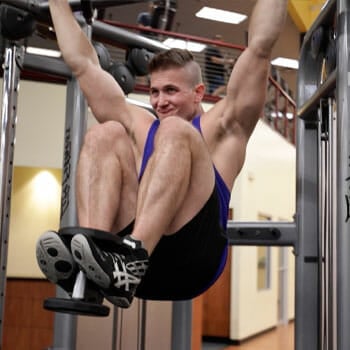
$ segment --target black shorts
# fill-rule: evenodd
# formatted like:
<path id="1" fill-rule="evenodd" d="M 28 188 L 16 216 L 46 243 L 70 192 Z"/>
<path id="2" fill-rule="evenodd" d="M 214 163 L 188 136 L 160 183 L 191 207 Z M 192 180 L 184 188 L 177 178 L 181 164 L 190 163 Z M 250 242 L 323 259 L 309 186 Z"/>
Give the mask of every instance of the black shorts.
<path id="1" fill-rule="evenodd" d="M 199 213 L 178 232 L 169 236 L 163 236 L 151 255 L 149 267 L 136 292 L 136 296 L 144 299 L 155 300 L 182 300 L 191 299 L 207 290 L 216 280 L 220 275 L 226 262 L 228 242 L 219 221 L 219 199 L 215 188 L 213 193 Z"/>

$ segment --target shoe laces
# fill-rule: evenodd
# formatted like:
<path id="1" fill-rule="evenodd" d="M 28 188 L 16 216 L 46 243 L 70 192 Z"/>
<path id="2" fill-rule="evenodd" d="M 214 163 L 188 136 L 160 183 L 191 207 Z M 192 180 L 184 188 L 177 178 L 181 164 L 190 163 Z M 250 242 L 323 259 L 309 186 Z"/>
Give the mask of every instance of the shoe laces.
<path id="1" fill-rule="evenodd" d="M 148 260 L 137 260 L 137 258 L 131 255 L 128 262 L 125 255 L 119 253 L 102 251 L 101 253 L 103 254 L 105 259 L 110 261 L 113 266 L 113 272 L 112 270 L 113 278 L 113 283 L 115 287 L 119 288 L 124 287 L 127 291 L 131 290 L 133 286 L 137 286 L 140 282 L 142 277 L 145 273 L 147 269 L 148 265 Z"/>

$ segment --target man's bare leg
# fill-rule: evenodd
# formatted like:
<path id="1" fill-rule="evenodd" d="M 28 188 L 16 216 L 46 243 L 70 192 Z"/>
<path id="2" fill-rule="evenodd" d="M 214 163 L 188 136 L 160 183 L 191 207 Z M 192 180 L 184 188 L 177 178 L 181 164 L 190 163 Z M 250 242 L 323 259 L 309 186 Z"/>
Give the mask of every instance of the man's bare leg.
<path id="1" fill-rule="evenodd" d="M 201 136 L 190 123 L 176 117 L 169 117 L 161 122 L 156 134 L 154 153 L 150 159 L 139 187 L 135 226 L 131 237 L 141 241 L 150 255 L 163 234 L 174 233 L 187 222 L 200 210 L 211 194 L 214 186 L 214 173 L 211 159 Z"/>
<path id="2" fill-rule="evenodd" d="M 86 135 L 84 145 L 81 152 L 78 166 L 77 177 L 77 201 L 79 221 L 80 226 L 102 230 L 109 232 L 118 232 L 130 223 L 135 218 L 136 196 L 138 184 L 135 161 L 129 138 L 121 124 L 114 122 L 108 122 L 103 124 L 99 124 L 91 128 Z"/>
<path id="3" fill-rule="evenodd" d="M 76 261 L 85 272 L 88 278 L 101 287 L 102 292 L 109 301 L 121 307 L 127 307 L 131 304 L 135 291 L 146 271 L 148 266 L 148 258 L 163 234 L 170 234 L 175 232 L 193 217 L 203 206 L 210 196 L 214 186 L 214 172 L 210 157 L 203 141 L 197 130 L 189 123 L 176 117 L 169 118 L 161 122 L 155 137 L 155 148 L 147 166 L 139 188 L 135 224 L 132 234 L 123 239 L 123 248 L 112 250 L 101 250 L 98 245 L 82 234 L 75 235 L 72 240 L 72 252 Z M 103 191 L 103 195 L 111 195 Z"/>
<path id="4" fill-rule="evenodd" d="M 116 232 L 124 228 L 135 219 L 136 195 L 138 185 L 135 162 L 129 139 L 123 127 L 114 121 L 92 127 L 87 133 L 78 166 L 77 183 L 77 193 L 79 224 L 84 227 Z M 76 267 L 71 253 L 69 244 L 65 241 L 54 231 L 46 231 L 38 240 L 36 250 L 38 264 L 41 270 L 50 281 L 59 285 L 68 292 L 71 292 L 75 281 Z"/>

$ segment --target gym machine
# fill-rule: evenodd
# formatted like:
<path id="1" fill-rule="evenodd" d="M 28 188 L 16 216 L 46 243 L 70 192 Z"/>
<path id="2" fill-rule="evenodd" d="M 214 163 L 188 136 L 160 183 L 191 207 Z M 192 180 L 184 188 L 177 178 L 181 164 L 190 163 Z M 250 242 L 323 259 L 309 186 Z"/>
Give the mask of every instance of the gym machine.
<path id="1" fill-rule="evenodd" d="M 294 223 L 257 223 L 253 224 L 232 222 L 229 226 L 229 235 L 231 244 L 293 246 L 296 260 L 295 313 L 295 350 L 344 350 L 349 348 L 350 340 L 349 326 L 350 322 L 350 308 L 349 304 L 350 286 L 349 270 L 350 262 L 350 193 L 349 189 L 350 173 L 349 163 L 350 155 L 349 133 L 350 129 L 349 61 L 350 5 L 346 0 L 330 1 L 326 2 L 319 16 L 305 35 L 300 53 L 298 79 L 298 94 L 297 98 L 298 112 L 297 141 L 297 209 Z"/>

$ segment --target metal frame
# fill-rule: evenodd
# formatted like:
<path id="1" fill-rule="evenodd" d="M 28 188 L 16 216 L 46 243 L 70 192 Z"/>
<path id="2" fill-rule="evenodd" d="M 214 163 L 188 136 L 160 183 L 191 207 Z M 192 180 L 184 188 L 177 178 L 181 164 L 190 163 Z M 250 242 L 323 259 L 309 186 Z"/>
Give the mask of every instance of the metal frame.
<path id="1" fill-rule="evenodd" d="M 15 45 L 12 45 L 5 49 L 4 59 L 3 94 L 3 99 L 1 119 L 0 150 L 0 169 L 1 173 L 0 180 L 0 229 L 1 249 L 0 264 L 2 272 L 0 282 L 0 348 L 2 348 L 2 339 L 4 311 L 6 284 L 7 259 L 10 215 L 11 197 L 14 151 L 17 110 L 18 89 L 20 77 L 20 69 L 23 59 L 23 50 Z"/>
<path id="2" fill-rule="evenodd" d="M 321 13 L 306 35 L 301 51 L 298 87 L 299 127 L 299 174 L 304 176 L 301 185 L 302 190 L 298 208 L 298 217 L 300 222 L 299 237 L 306 243 L 305 247 L 310 250 L 318 249 L 317 260 L 317 271 L 307 274 L 314 279 L 313 283 L 305 278 L 305 287 L 310 287 L 309 291 L 297 288 L 300 297 L 307 300 L 311 294 L 318 303 L 311 306 L 304 302 L 309 311 L 317 315 L 319 319 L 305 320 L 304 324 L 296 322 L 299 332 L 311 333 L 310 339 L 297 337 L 296 349 L 333 349 L 344 350 L 349 347 L 350 339 L 348 328 L 350 320 L 349 294 L 350 290 L 350 279 L 347 273 L 350 261 L 349 218 L 349 159 L 350 155 L 349 134 L 350 123 L 349 108 L 350 103 L 348 73 L 350 68 L 349 53 L 349 2 L 345 0 L 328 1 Z M 332 26 L 336 22 L 337 44 L 337 68 L 322 85 L 320 79 L 324 53 L 314 59 L 310 54 L 313 33 L 320 27 Z M 305 236 L 312 236 L 316 239 L 308 242 Z M 314 323 L 318 325 L 318 329 L 313 328 Z M 336 109 L 334 114 L 333 103 Z M 314 277 L 318 274 L 318 280 Z"/>
<path id="3" fill-rule="evenodd" d="M 350 31 L 350 5 L 348 1 L 344 0 L 339 0 L 337 9 L 338 19 L 338 55 L 337 64 L 338 68 L 337 79 L 337 118 L 338 122 L 337 126 L 338 134 L 337 147 L 338 151 L 337 166 L 338 171 L 337 178 L 337 211 L 336 222 L 337 228 L 336 232 L 337 246 L 337 321 L 337 346 L 339 350 L 344 350 L 348 348 L 350 343 L 350 333 L 348 327 L 350 323 L 350 303 L 349 299 L 350 291 L 350 279 L 348 274 L 350 261 L 350 239 L 349 234 L 350 230 L 349 213 L 349 181 L 350 171 L 349 167 L 350 149 L 349 139 L 350 137 L 350 110 L 349 106 L 350 100 L 349 73 L 350 69 L 349 48 L 350 41 L 349 37 Z"/>
<path id="4" fill-rule="evenodd" d="M 347 272 L 350 265 L 350 185 L 350 145 L 349 141 L 350 123 L 350 92 L 349 81 L 350 61 L 348 52 L 350 27 L 350 3 L 345 0 L 327 2 L 317 19 L 305 36 L 300 55 L 298 82 L 297 166 L 297 203 L 295 224 L 263 223 L 229 223 L 228 232 L 231 244 L 252 245 L 289 245 L 294 246 L 296 261 L 295 314 L 295 350 L 344 350 L 349 348 L 350 340 L 350 333 L 348 329 L 350 322 L 350 279 Z M 321 26 L 332 26 L 335 18 L 337 38 L 337 67 L 323 82 L 321 77 L 325 56 L 324 52 L 315 57 L 310 54 L 314 31 Z"/>
<path id="5" fill-rule="evenodd" d="M 79 153 L 87 126 L 87 104 L 83 95 L 75 78 L 70 78 L 67 83 L 66 117 L 64 135 L 64 149 L 62 189 L 61 210 L 61 214 L 60 227 L 77 226 L 78 221 L 77 217 L 75 191 L 75 176 Z M 58 349 L 74 349 L 76 342 L 76 332 L 77 320 L 76 316 L 68 314 L 55 313 L 54 340 L 54 346 L 51 350 Z M 66 293 L 58 287 L 56 297 L 67 297 Z"/>

